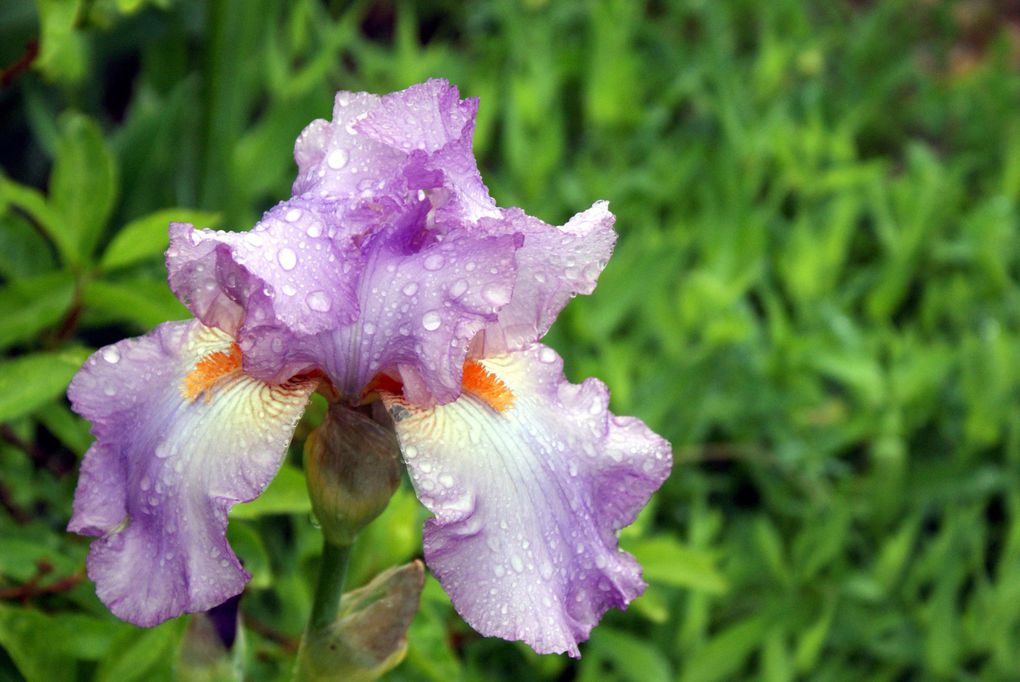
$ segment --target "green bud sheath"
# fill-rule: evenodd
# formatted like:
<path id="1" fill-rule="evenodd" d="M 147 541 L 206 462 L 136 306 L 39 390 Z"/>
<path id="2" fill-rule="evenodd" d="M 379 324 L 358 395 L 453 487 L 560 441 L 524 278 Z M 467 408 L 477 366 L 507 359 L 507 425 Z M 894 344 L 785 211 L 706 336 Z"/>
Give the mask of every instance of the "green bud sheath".
<path id="1" fill-rule="evenodd" d="M 368 584 L 344 595 L 336 619 L 327 627 L 306 632 L 298 657 L 296 679 L 302 682 L 368 682 L 379 678 L 401 662 L 407 651 L 407 631 L 418 608 L 424 581 L 424 566 L 419 560 L 385 571 Z"/>
<path id="2" fill-rule="evenodd" d="M 362 413 L 334 402 L 330 407 L 325 420 L 308 438 L 305 445 L 305 470 L 313 509 L 327 542 L 343 547 L 351 545 L 359 531 L 381 514 L 399 484 L 401 466 L 398 443 L 394 433 Z"/>

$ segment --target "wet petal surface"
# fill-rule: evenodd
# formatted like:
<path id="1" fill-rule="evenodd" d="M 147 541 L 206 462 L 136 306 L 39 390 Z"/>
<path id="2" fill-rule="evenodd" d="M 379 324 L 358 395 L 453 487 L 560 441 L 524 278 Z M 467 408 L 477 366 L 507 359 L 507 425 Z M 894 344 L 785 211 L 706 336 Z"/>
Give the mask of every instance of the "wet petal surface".
<path id="1" fill-rule="evenodd" d="M 354 292 L 360 261 L 357 247 L 348 239 L 336 238 L 333 217 L 326 206 L 292 199 L 269 210 L 252 230 L 241 233 L 195 229 L 186 224 L 176 223 L 171 227 L 171 244 L 167 257 L 171 286 L 178 297 L 205 324 L 218 327 L 242 339 L 248 330 L 261 326 L 283 326 L 297 333 L 312 334 L 357 319 L 358 311 Z"/>
<path id="2" fill-rule="evenodd" d="M 564 380 L 560 357 L 549 347 L 534 345 L 522 351 L 479 361 L 489 379 L 479 380 L 454 402 L 424 410 L 392 396 L 385 397 L 418 498 L 436 515 L 425 526 L 425 559 L 466 621 L 483 634 L 524 641 L 540 653 L 563 652 L 579 656 L 578 646 L 609 607 L 623 608 L 645 589 L 637 562 L 617 546 L 616 531 L 630 523 L 667 476 L 671 466 L 670 446 L 638 420 L 609 414 L 606 387 L 593 378 L 577 386 Z"/>
<path id="3" fill-rule="evenodd" d="M 609 212 L 607 202 L 599 201 L 588 210 L 576 215 L 562 227 L 554 227 L 514 209 L 504 211 L 504 221 L 495 229 L 509 230 L 523 234 L 524 241 L 516 256 L 519 273 L 512 300 L 500 312 L 498 321 L 486 327 L 482 355 L 489 356 L 521 348 L 542 338 L 565 306 L 575 295 L 591 293 L 612 252 L 616 239 L 613 227 L 615 216 Z"/>
<path id="4" fill-rule="evenodd" d="M 90 420 L 97 440 L 84 458 L 69 531 L 97 537 L 90 549 L 87 569 L 100 597 L 118 617 L 148 627 L 185 612 L 206 610 L 241 591 L 249 577 L 226 541 L 227 512 L 235 503 L 249 501 L 261 493 L 278 470 L 295 425 L 317 383 L 295 380 L 279 386 L 269 386 L 243 374 L 233 338 L 195 322 L 165 323 L 146 336 L 122 341 L 97 351 L 73 379 L 68 393 L 75 411 Z"/>
<path id="5" fill-rule="evenodd" d="M 486 323 L 495 321 L 499 309 L 511 299 L 516 271 L 513 254 L 520 241 L 516 235 L 474 238 L 460 233 L 415 252 L 405 252 L 399 240 L 373 248 L 364 270 L 358 297 L 363 313 L 357 322 L 313 337 L 264 335 L 252 350 L 252 357 L 282 362 L 289 368 L 315 366 L 323 369 L 340 392 L 355 402 L 369 381 L 380 371 L 391 371 L 401 376 L 410 401 L 423 405 L 452 400 L 460 393 L 461 371 L 470 342 Z"/>
<path id="6" fill-rule="evenodd" d="M 293 189 L 295 195 L 307 195 L 320 198 L 359 198 L 366 201 L 379 196 L 391 197 L 407 191 L 445 188 L 444 203 L 451 200 L 461 218 L 474 220 L 482 216 L 498 216 L 498 212 L 480 177 L 471 147 L 477 99 L 460 100 L 457 88 L 442 80 L 432 80 L 382 97 L 366 93 L 340 92 L 336 94 L 332 121 L 314 121 L 300 136 L 294 148 L 300 172 Z"/>

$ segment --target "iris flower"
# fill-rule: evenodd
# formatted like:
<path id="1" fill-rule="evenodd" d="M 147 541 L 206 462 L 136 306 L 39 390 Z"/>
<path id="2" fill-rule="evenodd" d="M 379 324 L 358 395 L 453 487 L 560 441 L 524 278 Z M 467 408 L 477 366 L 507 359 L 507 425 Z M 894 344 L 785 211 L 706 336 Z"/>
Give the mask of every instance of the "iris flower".
<path id="1" fill-rule="evenodd" d="M 315 389 L 352 406 L 382 400 L 419 499 L 433 514 L 424 527 L 424 558 L 466 621 L 485 635 L 525 641 L 537 651 L 578 654 L 578 646 L 609 607 L 623 608 L 644 590 L 639 564 L 617 546 L 617 531 L 630 523 L 670 472 L 671 447 L 639 420 L 610 414 L 605 384 L 591 378 L 577 386 L 565 379 L 559 354 L 539 341 L 573 295 L 590 293 L 614 246 L 613 216 L 602 201 L 556 228 L 515 209 L 498 209 L 481 180 L 471 148 L 477 99 L 460 100 L 455 86 L 436 79 L 386 96 L 339 92 L 331 120 L 311 122 L 295 143 L 298 173 L 291 198 L 270 209 L 248 232 L 218 232 L 172 223 L 166 260 L 171 288 L 197 319 L 163 324 L 148 334 L 101 348 L 82 367 L 67 391 L 75 410 L 91 422 L 96 440 L 83 460 L 69 531 L 94 536 L 87 568 L 102 601 L 120 618 L 147 627 L 187 612 L 206 610 L 241 592 L 249 576 L 225 539 L 229 508 L 259 496 L 277 472 L 296 424 Z"/>

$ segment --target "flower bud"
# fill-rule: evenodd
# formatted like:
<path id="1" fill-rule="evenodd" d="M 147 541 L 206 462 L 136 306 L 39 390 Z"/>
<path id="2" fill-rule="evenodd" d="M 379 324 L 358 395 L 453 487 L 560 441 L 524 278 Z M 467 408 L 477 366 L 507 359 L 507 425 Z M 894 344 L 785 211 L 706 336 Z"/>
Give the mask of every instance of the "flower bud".
<path id="1" fill-rule="evenodd" d="M 372 420 L 369 416 L 334 402 L 330 407 L 323 423 L 310 434 L 305 444 L 305 470 L 313 510 L 327 541 L 340 546 L 352 545 L 358 532 L 380 514 L 399 485 L 401 467 L 398 442 L 393 431 Z"/>
<path id="2" fill-rule="evenodd" d="M 178 655 L 177 668 L 179 679 L 193 680 L 197 682 L 220 682 L 244 679 L 243 664 L 246 654 L 244 631 L 240 624 L 239 604 L 240 598 L 240 594 L 206 612 L 195 613 L 189 619 Z"/>
<path id="3" fill-rule="evenodd" d="M 388 569 L 366 585 L 343 595 L 337 620 L 328 629 L 306 632 L 298 657 L 297 679 L 303 682 L 323 682 L 327 680 L 342 680 L 346 682 L 365 682 L 379 678 L 402 661 L 407 651 L 407 631 L 417 611 L 424 582 L 424 566 L 419 560 L 405 565 Z"/>

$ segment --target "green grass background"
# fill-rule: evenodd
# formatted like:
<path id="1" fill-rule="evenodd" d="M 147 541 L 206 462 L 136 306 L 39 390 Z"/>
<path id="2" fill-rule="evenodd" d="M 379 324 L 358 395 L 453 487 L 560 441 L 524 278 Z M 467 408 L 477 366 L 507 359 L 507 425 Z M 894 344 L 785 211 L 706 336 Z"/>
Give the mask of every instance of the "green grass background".
<path id="1" fill-rule="evenodd" d="M 674 443 L 674 474 L 621 542 L 642 561 L 650 588 L 626 613 L 609 613 L 575 662 L 473 634 L 430 579 L 396 680 L 568 680 L 640 682 L 742 680 L 1020 680 L 1020 246 L 1020 14 L 1015 3 L 983 1 L 608 1 L 342 2 L 263 0 L 1 0 L 0 5 L 0 349 L 0 681 L 226 679 L 195 664 L 186 618 L 144 631 L 114 620 L 81 577 L 87 541 L 64 534 L 79 460 L 91 439 L 62 396 L 67 382 L 90 349 L 188 315 L 168 291 L 161 257 L 170 218 L 244 230 L 290 190 L 293 139 L 312 118 L 328 117 L 337 88 L 385 92 L 440 75 L 481 101 L 475 146 L 482 173 L 497 201 L 557 224 L 604 197 L 618 217 L 619 245 L 594 295 L 573 300 L 550 334 L 574 380 L 598 375 L 612 387 L 614 411 L 639 416 Z M 255 576 L 242 601 L 245 631 L 232 656 L 247 680 L 286 680 L 309 606 L 319 547 L 299 473 L 300 443 L 322 413 L 318 404 L 299 430 L 288 466 L 262 501 L 236 512 L 230 539 Z M 421 509 L 406 485 L 358 544 L 352 583 L 420 554 Z"/>

